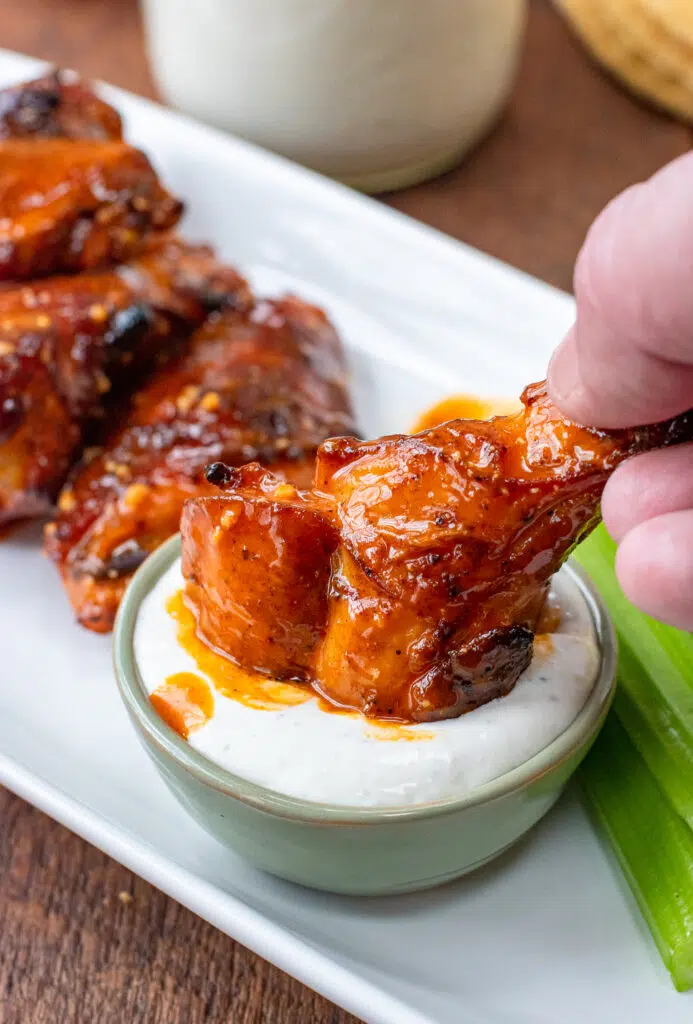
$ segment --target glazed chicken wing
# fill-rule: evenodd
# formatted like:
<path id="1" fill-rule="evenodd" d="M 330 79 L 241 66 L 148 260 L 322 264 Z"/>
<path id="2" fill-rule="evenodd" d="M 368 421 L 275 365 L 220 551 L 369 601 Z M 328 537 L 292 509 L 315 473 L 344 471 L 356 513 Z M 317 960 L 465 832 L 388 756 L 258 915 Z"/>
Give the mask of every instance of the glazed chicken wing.
<path id="1" fill-rule="evenodd" d="M 91 421 L 102 415 L 124 386 L 130 385 L 162 358 L 176 352 L 176 342 L 204 319 L 208 312 L 227 304 L 247 307 L 250 298 L 245 284 L 234 270 L 220 265 L 208 248 L 166 239 L 151 244 L 139 259 L 110 271 L 86 273 L 72 277 L 57 277 L 0 290 L 0 522 L 49 512 Z"/>
<path id="2" fill-rule="evenodd" d="M 228 312 L 211 318 L 195 335 L 182 356 L 161 372 L 135 397 L 125 422 L 101 451 L 79 466 L 60 498 L 58 519 L 47 530 L 47 550 L 59 567 L 79 622 L 96 631 L 109 631 L 128 578 L 148 553 L 179 529 L 181 509 L 187 497 L 214 492 L 214 469 L 205 478 L 205 467 L 220 460 L 235 466 L 257 459 L 294 483 L 307 486 L 312 477 L 316 450 L 325 438 L 353 429 L 346 388 L 344 362 L 338 337 L 321 310 L 290 297 L 279 301 L 259 303 L 248 312 Z"/>
<path id="3" fill-rule="evenodd" d="M 162 187 L 146 155 L 120 141 L 76 141 L 46 138 L 19 138 L 0 142 L 0 281 L 90 269 L 131 258 L 151 232 L 171 228 L 180 218 L 183 206 Z"/>
<path id="4" fill-rule="evenodd" d="M 183 571 L 187 581 L 187 599 L 196 614 L 200 637 L 243 667 L 308 683 L 335 704 L 375 716 L 415 722 L 456 716 L 510 691 L 532 658 L 534 633 L 551 578 L 574 547 L 598 523 L 601 492 L 612 469 L 636 452 L 693 438 L 693 413 L 654 427 L 608 433 L 566 422 L 539 383 L 525 390 L 522 413 L 487 421 L 455 420 L 412 436 L 394 436 L 364 443 L 347 437 L 328 441 L 319 450 L 314 489 L 293 493 L 259 466 L 217 474 L 223 492 L 187 502 L 182 521 Z"/>
<path id="5" fill-rule="evenodd" d="M 11 138 L 35 137 L 102 140 L 122 138 L 122 121 L 117 111 L 104 101 L 98 98 L 89 85 L 72 72 L 55 70 L 38 79 L 0 90 L 0 140 Z"/>

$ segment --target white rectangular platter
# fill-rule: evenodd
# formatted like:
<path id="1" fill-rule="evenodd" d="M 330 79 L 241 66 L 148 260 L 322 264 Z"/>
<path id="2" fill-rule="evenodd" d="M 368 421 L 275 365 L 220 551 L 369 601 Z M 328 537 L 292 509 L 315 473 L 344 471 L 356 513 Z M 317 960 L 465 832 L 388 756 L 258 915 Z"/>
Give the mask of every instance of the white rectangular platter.
<path id="1" fill-rule="evenodd" d="M 304 890 L 255 871 L 202 832 L 173 801 L 139 746 L 115 691 L 108 640 L 76 628 L 54 572 L 41 555 L 35 528 L 0 544 L 0 781 L 238 940 L 371 1024 L 646 1024 L 691 1024 L 693 997 L 675 995 L 619 873 L 590 826 L 577 797 L 568 795 L 522 845 L 466 880 L 414 896 L 371 899 L 335 897 Z M 418 410 L 452 391 L 516 395 L 525 383 L 543 376 L 549 352 L 573 318 L 571 298 L 328 181 L 126 93 L 106 91 L 126 117 L 128 135 L 151 155 L 172 188 L 188 201 L 185 234 L 212 243 L 266 294 L 291 289 L 326 306 L 348 346 L 360 425 L 368 435 L 407 428 Z M 40 71 L 38 62 L 0 51 L 0 85 Z"/>

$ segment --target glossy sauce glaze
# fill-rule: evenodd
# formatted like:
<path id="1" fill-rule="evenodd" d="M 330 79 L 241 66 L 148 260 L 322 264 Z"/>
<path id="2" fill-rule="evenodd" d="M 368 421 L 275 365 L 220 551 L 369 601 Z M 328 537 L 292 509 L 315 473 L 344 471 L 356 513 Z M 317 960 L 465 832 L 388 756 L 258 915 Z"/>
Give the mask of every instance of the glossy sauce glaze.
<path id="1" fill-rule="evenodd" d="M 296 490 L 255 464 L 228 471 L 215 495 L 187 502 L 181 522 L 183 570 L 202 638 L 238 664 L 278 678 L 302 681 L 339 707 L 354 709 L 369 717 L 421 723 L 456 717 L 509 692 L 532 661 L 535 634 L 551 579 L 578 542 L 598 524 L 601 494 L 611 471 L 632 454 L 692 437 L 693 417 L 687 414 L 670 423 L 610 432 L 580 426 L 563 418 L 541 382 L 525 389 L 519 413 L 486 420 L 453 419 L 413 435 L 394 435 L 364 442 L 348 437 L 328 439 L 318 449 L 313 489 Z"/>
<path id="2" fill-rule="evenodd" d="M 249 299 L 247 285 L 234 270 L 219 263 L 209 248 L 166 237 L 150 242 L 133 261 L 104 271 L 52 277 L 0 289 L 0 522 L 49 513 L 70 469 L 87 442 L 100 435 L 100 426 L 121 415 L 132 388 L 176 353 L 181 342 L 214 308 L 214 302 Z M 68 489 L 61 502 L 67 512 L 75 497 Z M 54 538 L 60 545 L 65 538 Z"/>
<path id="3" fill-rule="evenodd" d="M 302 703 L 310 698 L 310 692 L 304 687 L 272 679 L 265 675 L 245 671 L 201 641 L 198 635 L 194 614 L 185 602 L 183 591 L 179 590 L 172 595 L 166 604 L 166 610 L 177 626 L 177 642 L 194 662 L 197 670 L 211 680 L 216 690 L 225 697 L 259 710 L 277 710 Z M 172 682 L 170 676 L 165 684 Z"/>
<path id="4" fill-rule="evenodd" d="M 0 140 L 0 281 L 26 279 L 58 273 L 77 272 L 125 261 L 135 255 L 148 235 L 173 228 L 182 215 L 183 204 L 165 190 L 145 154 L 119 140 L 96 141 L 38 137 Z"/>
<path id="5" fill-rule="evenodd" d="M 160 579 L 141 605 L 135 628 L 135 655 L 139 671 L 157 712 L 197 750 L 235 774 L 290 796 L 345 806 L 410 805 L 459 796 L 524 762 L 563 732 L 581 709 L 594 683 L 600 658 L 589 610 L 574 583 L 561 572 L 554 581 L 547 625 L 558 630 L 537 642 L 532 664 L 509 695 L 458 718 L 419 724 L 386 723 L 351 711 L 342 711 L 317 697 L 309 687 L 244 672 L 198 639 L 193 615 L 182 598 L 183 579 L 178 561 Z M 214 709 L 210 716 L 206 686 L 212 693 Z"/>
<path id="6" fill-rule="evenodd" d="M 60 498 L 53 536 L 48 538 L 47 550 L 58 567 L 80 623 L 102 633 L 112 628 L 118 604 L 132 573 L 151 551 L 179 529 L 182 507 L 187 498 L 217 492 L 214 464 L 239 465 L 254 459 L 300 486 L 310 485 L 317 447 L 327 437 L 355 430 L 349 403 L 346 363 L 338 335 L 322 311 L 290 295 L 277 300 L 253 300 L 244 282 L 234 273 L 235 286 L 219 288 L 221 307 L 192 334 L 183 350 L 137 392 L 102 448 L 75 468 Z"/>
<path id="7" fill-rule="evenodd" d="M 16 138 L 63 138 L 67 139 L 120 140 L 123 134 L 121 117 L 116 110 L 96 95 L 90 83 L 83 80 L 74 72 L 55 68 L 40 78 L 4 88 L 0 92 L 0 140 Z"/>

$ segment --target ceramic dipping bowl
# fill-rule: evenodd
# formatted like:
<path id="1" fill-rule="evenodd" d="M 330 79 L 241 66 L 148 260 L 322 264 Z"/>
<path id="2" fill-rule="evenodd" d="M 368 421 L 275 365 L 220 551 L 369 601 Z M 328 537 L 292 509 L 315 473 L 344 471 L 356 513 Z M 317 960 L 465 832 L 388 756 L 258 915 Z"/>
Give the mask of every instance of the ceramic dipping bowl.
<path id="1" fill-rule="evenodd" d="M 193 819 L 228 848 L 264 870 L 309 887 L 345 894 L 385 894 L 404 893 L 439 885 L 482 866 L 514 844 L 548 812 L 593 742 L 608 711 L 615 687 L 616 641 L 607 612 L 588 578 L 574 564 L 568 569 L 589 605 L 602 658 L 596 681 L 584 706 L 567 729 L 540 752 L 516 768 L 460 797 L 412 806 L 358 808 L 316 803 L 284 795 L 230 773 L 193 748 L 162 720 L 150 702 L 134 656 L 134 630 L 140 604 L 157 581 L 180 554 L 180 539 L 173 538 L 147 559 L 136 574 L 121 605 L 114 637 L 114 665 L 120 691 L 139 738 L 167 785 Z"/>

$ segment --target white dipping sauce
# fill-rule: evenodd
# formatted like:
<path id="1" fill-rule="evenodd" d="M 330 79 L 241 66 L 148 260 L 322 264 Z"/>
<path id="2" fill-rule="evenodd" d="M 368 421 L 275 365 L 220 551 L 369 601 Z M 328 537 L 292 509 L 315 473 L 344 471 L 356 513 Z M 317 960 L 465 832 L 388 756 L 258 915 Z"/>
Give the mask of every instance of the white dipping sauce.
<path id="1" fill-rule="evenodd" d="M 183 111 L 370 192 L 402 187 L 447 168 L 483 133 L 497 116 L 510 90 L 524 29 L 526 0 L 345 0 L 144 0 L 143 11 L 152 66 L 164 97 Z"/>
<path id="2" fill-rule="evenodd" d="M 215 692 L 214 716 L 188 738 L 191 745 L 213 761 L 237 775 L 281 793 L 308 800 L 355 807 L 410 805 L 459 797 L 523 763 L 564 732 L 582 708 L 596 680 L 600 657 L 593 622 L 585 599 L 567 574 L 558 572 L 551 591 L 561 607 L 561 623 L 550 644 L 538 644 L 532 662 L 511 693 L 458 718 L 405 726 L 406 739 L 397 739 L 398 729 L 380 729 L 361 715 L 334 714 L 321 709 L 316 699 L 280 710 L 257 710 Z M 154 692 L 171 674 L 190 671 L 203 676 L 194 660 L 177 642 L 177 625 L 166 609 L 167 600 L 184 586 L 179 561 L 174 562 L 143 602 L 135 626 L 134 643 L 136 661 L 148 692 Z"/>

